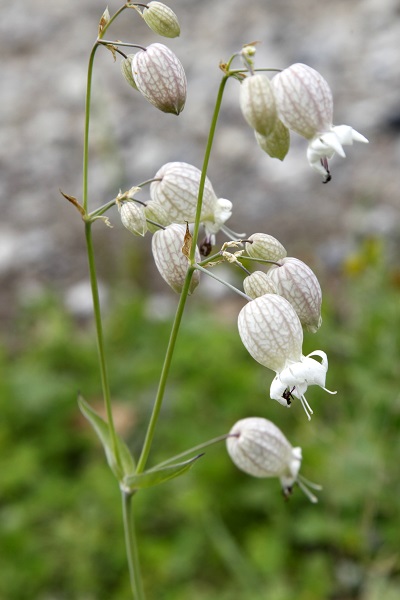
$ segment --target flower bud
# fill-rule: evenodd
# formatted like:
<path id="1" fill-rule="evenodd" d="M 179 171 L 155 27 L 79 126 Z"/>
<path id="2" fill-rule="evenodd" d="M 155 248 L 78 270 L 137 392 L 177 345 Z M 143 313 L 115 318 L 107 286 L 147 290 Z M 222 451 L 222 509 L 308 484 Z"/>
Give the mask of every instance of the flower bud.
<path id="1" fill-rule="evenodd" d="M 277 117 L 277 113 L 273 91 L 269 80 L 265 75 L 259 74 L 249 76 L 241 82 L 240 93 L 240 105 L 244 118 L 253 129 L 261 135 L 268 136 L 274 129 Z"/>
<path id="2" fill-rule="evenodd" d="M 147 219 L 154 222 L 155 224 L 148 222 L 148 228 L 150 232 L 154 233 L 161 228 L 156 225 L 166 226 L 170 224 L 166 210 L 157 201 L 150 200 L 146 205 L 144 209 L 145 214 Z"/>
<path id="3" fill-rule="evenodd" d="M 147 225 L 146 218 L 143 206 L 139 206 L 135 201 L 128 201 L 126 202 L 117 202 L 118 209 L 121 217 L 122 224 L 131 232 L 136 235 L 144 236 L 147 230 Z"/>
<path id="4" fill-rule="evenodd" d="M 143 18 L 149 27 L 156 33 L 162 36 L 170 38 L 174 38 L 180 36 L 180 26 L 177 17 L 171 8 L 160 2 L 156 1 L 152 1 L 147 4 L 147 8 L 144 8 L 142 15 Z"/>
<path id="5" fill-rule="evenodd" d="M 189 264 L 187 259 L 182 252 L 182 248 L 185 239 L 186 227 L 180 224 L 171 224 L 163 230 L 156 231 L 153 236 L 152 241 L 152 251 L 156 266 L 162 277 L 175 292 L 181 293 Z M 189 293 L 192 293 L 199 283 L 200 277 L 200 272 L 196 269 L 192 276 Z M 199 251 L 196 247 L 195 259 L 197 262 L 201 260 Z"/>
<path id="6" fill-rule="evenodd" d="M 277 158 L 283 161 L 290 148 L 290 134 L 288 128 L 283 125 L 282 121 L 277 117 L 273 131 L 267 136 L 262 135 L 256 131 L 255 132 L 256 141 L 261 149 L 273 158 Z"/>
<path id="7" fill-rule="evenodd" d="M 132 62 L 134 55 L 135 54 L 129 54 L 126 58 L 121 61 L 121 71 L 124 78 L 130 86 L 136 90 L 138 90 L 136 83 L 133 76 L 132 67 Z"/>
<path id="8" fill-rule="evenodd" d="M 187 86 L 185 73 L 182 65 L 174 53 L 164 45 L 159 43 L 155 43 L 148 46 L 146 50 L 141 50 L 134 55 L 132 62 L 132 67 L 133 77 L 138 89 L 147 100 L 157 108 L 162 111 L 167 113 L 180 114 L 184 107 L 186 99 L 186 90 Z"/>
<path id="9" fill-rule="evenodd" d="M 166 211 L 171 222 L 193 222 L 195 218 L 196 212 L 201 172 L 199 169 L 192 165 L 184 162 L 170 162 L 162 166 L 156 173 L 153 179 L 162 181 L 153 181 L 150 186 L 150 193 L 151 199 L 156 201 L 163 206 Z M 212 218 L 213 208 L 217 198 L 210 180 L 206 177 L 203 196 L 202 211 L 202 220 Z"/>
<path id="10" fill-rule="evenodd" d="M 274 294 L 266 294 L 247 303 L 240 312 L 238 318 L 238 324 L 239 334 L 244 345 L 252 357 L 261 364 L 277 372 L 281 371 L 288 361 L 296 362 L 301 359 L 302 353 L 303 331 L 298 317 L 290 303 L 281 296 Z"/>
<path id="11" fill-rule="evenodd" d="M 273 294 L 278 292 L 275 285 L 272 281 L 267 275 L 267 274 L 261 271 L 256 271 L 244 279 L 243 283 L 244 291 L 250 298 L 254 299 L 261 296 L 265 294 Z"/>
<path id="12" fill-rule="evenodd" d="M 267 275 L 270 280 L 275 284 L 278 293 L 291 303 L 297 314 L 303 327 L 307 330 L 314 333 L 318 330 L 322 323 L 321 312 L 322 293 L 320 285 L 317 278 L 312 270 L 303 261 L 290 257 L 280 260 L 280 266 L 272 265 Z"/>
<path id="13" fill-rule="evenodd" d="M 241 470 L 248 474 L 258 478 L 279 477 L 286 497 L 291 493 L 293 485 L 297 480 L 302 458 L 301 447 L 293 448 L 279 428 L 270 421 L 259 417 L 250 417 L 238 421 L 232 428 L 226 441 L 227 451 L 235 465 Z"/>
<path id="14" fill-rule="evenodd" d="M 253 243 L 246 242 L 245 248 L 248 255 L 253 258 L 273 261 L 277 261 L 286 256 L 287 254 L 286 250 L 278 240 L 269 234 L 259 233 L 255 233 L 247 238 Z"/>

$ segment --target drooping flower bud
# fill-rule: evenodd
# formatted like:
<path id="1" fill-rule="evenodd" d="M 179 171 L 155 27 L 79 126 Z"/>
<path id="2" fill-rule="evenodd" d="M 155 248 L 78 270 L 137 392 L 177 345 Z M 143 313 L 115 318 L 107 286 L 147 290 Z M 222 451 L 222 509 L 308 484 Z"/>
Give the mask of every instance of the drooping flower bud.
<path id="1" fill-rule="evenodd" d="M 287 127 L 309 140 L 307 155 L 310 166 L 323 175 L 326 184 L 331 178 L 327 160 L 331 158 L 336 153 L 345 158 L 343 145 L 352 145 L 353 141 L 369 143 L 365 137 L 347 125 L 333 126 L 333 99 L 329 85 L 319 72 L 302 63 L 296 63 L 274 76 L 271 82 L 275 97 L 279 117 Z"/>
<path id="2" fill-rule="evenodd" d="M 232 428 L 226 441 L 227 451 L 233 462 L 240 470 L 255 477 L 262 478 L 279 477 L 284 494 L 287 498 L 292 492 L 293 485 L 297 483 L 307 496 L 311 502 L 316 503 L 318 499 L 310 491 L 299 474 L 302 458 L 302 452 L 300 447 L 293 447 L 278 427 L 268 420 L 258 417 L 250 417 L 238 421 Z M 321 489 L 319 485 L 309 484 L 316 489 Z"/>
<path id="3" fill-rule="evenodd" d="M 267 136 L 262 135 L 255 130 L 255 137 L 259 147 L 271 157 L 283 161 L 290 148 L 290 136 L 289 129 L 283 124 L 281 120 L 277 118 L 275 124 L 273 131 Z"/>
<path id="4" fill-rule="evenodd" d="M 162 166 L 153 177 L 154 181 L 150 184 L 150 195 L 152 199 L 162 205 L 166 212 L 171 222 L 193 222 L 195 218 L 201 173 L 199 169 L 194 166 L 184 162 L 170 162 Z M 212 216 L 213 212 L 213 208 L 217 198 L 211 183 L 208 177 L 206 177 L 204 189 L 202 208 L 202 220 Z"/>
<path id="5" fill-rule="evenodd" d="M 122 224 L 131 232 L 136 235 L 144 236 L 147 230 L 147 225 L 146 218 L 143 206 L 139 206 L 135 201 L 124 201 L 122 202 L 117 202 L 117 206 L 121 217 Z"/>
<path id="6" fill-rule="evenodd" d="M 309 420 L 313 412 L 304 395 L 309 385 L 318 385 L 331 394 L 325 387 L 325 380 L 328 367 L 327 355 L 321 351 L 315 351 L 307 356 L 303 356 L 302 352 L 303 332 L 300 321 L 292 305 L 283 296 L 272 294 L 266 294 L 247 303 L 239 313 L 238 322 L 239 333 L 244 345 L 253 358 L 261 364 L 275 371 L 276 375 L 271 385 L 270 396 L 284 406 L 288 407 L 294 397 L 299 398 Z M 322 359 L 321 363 L 310 357 L 316 355 Z"/>
<path id="7" fill-rule="evenodd" d="M 152 1 L 147 4 L 147 8 L 144 8 L 142 15 L 148 26 L 156 33 L 162 36 L 170 38 L 174 38 L 180 36 L 180 26 L 176 15 L 171 8 L 160 2 L 156 1 Z"/>
<path id="8" fill-rule="evenodd" d="M 268 136 L 274 129 L 277 117 L 274 95 L 269 79 L 264 74 L 255 74 L 245 78 L 241 84 L 240 89 L 240 105 L 244 118 L 253 129 L 261 135 Z"/>
<path id="9" fill-rule="evenodd" d="M 261 271 L 255 271 L 244 279 L 243 284 L 244 290 L 247 296 L 254 299 L 268 293 L 271 294 L 277 293 L 276 285 L 272 281 L 267 275 L 267 274 Z"/>
<path id="10" fill-rule="evenodd" d="M 128 56 L 121 61 L 121 71 L 124 78 L 130 86 L 136 90 L 138 90 L 136 83 L 133 76 L 132 67 L 132 62 L 134 55 L 135 54 L 129 54 Z"/>
<path id="11" fill-rule="evenodd" d="M 277 261 L 286 256 L 287 254 L 286 250 L 278 240 L 269 234 L 261 233 L 254 233 L 248 237 L 249 242 L 246 242 L 245 247 L 247 253 L 251 258 L 273 261 Z"/>
<path id="12" fill-rule="evenodd" d="M 279 261 L 280 266 L 272 265 L 266 276 L 275 284 L 278 293 L 291 303 L 297 314 L 303 327 L 307 330 L 315 333 L 322 324 L 321 311 L 322 293 L 320 285 L 317 278 L 312 270 L 303 262 L 297 258 L 287 257 Z"/>
<path id="13" fill-rule="evenodd" d="M 152 181 L 150 188 L 150 195 L 153 200 L 163 207 L 168 216 L 168 223 L 174 223 L 194 222 L 196 214 L 201 173 L 199 169 L 187 163 L 181 162 L 173 162 L 163 165 L 154 176 L 154 178 L 162 181 Z M 231 215 L 232 211 L 232 203 L 228 200 L 222 198 L 218 199 L 210 181 L 206 176 L 204 188 L 201 215 L 201 221 L 205 226 L 207 234 L 214 235 Z"/>
<path id="14" fill-rule="evenodd" d="M 248 474 L 258 478 L 279 477 L 285 496 L 290 495 L 294 483 L 296 482 L 302 459 L 301 447 L 293 448 L 279 428 L 270 421 L 259 417 L 250 417 L 238 421 L 232 428 L 226 441 L 227 451 L 233 462 L 238 468 Z"/>
<path id="15" fill-rule="evenodd" d="M 152 252 L 156 266 L 162 277 L 175 292 L 180 293 L 182 289 L 186 275 L 189 263 L 182 251 L 185 239 L 186 227 L 180 224 L 171 224 L 163 230 L 156 231 L 153 236 L 152 241 Z M 195 270 L 192 277 L 189 293 L 192 293 L 199 283 L 200 277 L 200 272 Z M 195 259 L 197 262 L 201 260 L 199 251 L 196 247 Z"/>
<path id="16" fill-rule="evenodd" d="M 147 49 L 138 51 L 134 56 L 132 62 L 132 67 L 133 77 L 138 89 L 147 100 L 157 108 L 162 111 L 167 113 L 180 114 L 184 107 L 186 99 L 187 84 L 184 70 L 182 64 L 173 52 L 163 44 L 155 43 L 147 47 Z"/>
<path id="17" fill-rule="evenodd" d="M 153 223 L 148 222 L 148 230 L 153 233 L 159 230 L 161 228 L 157 225 L 166 226 L 170 224 L 167 213 L 163 206 L 156 201 L 150 200 L 146 205 L 144 209 L 145 214 L 147 219 Z"/>

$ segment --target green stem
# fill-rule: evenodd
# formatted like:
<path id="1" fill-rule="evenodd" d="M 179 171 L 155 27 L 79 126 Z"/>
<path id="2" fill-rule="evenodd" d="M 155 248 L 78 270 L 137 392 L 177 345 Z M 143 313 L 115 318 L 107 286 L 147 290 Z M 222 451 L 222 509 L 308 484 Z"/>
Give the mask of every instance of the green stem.
<path id="1" fill-rule="evenodd" d="M 109 428 L 112 441 L 113 452 L 117 463 L 119 465 L 122 475 L 122 466 L 112 412 L 110 391 L 105 353 L 104 339 L 101 315 L 100 302 L 92 238 L 91 223 L 85 223 L 85 231 L 91 288 L 96 332 L 100 371 L 103 395 Z"/>
<path id="2" fill-rule="evenodd" d="M 86 88 L 85 111 L 84 137 L 83 160 L 83 194 L 82 203 L 85 213 L 88 209 L 88 170 L 89 148 L 89 135 L 90 115 L 91 101 L 92 81 L 94 58 L 101 39 L 114 20 L 118 17 L 127 6 L 123 4 L 110 19 L 103 29 L 95 43 L 91 51 L 88 64 L 87 81 Z"/>
<path id="3" fill-rule="evenodd" d="M 132 499 L 133 495 L 122 491 L 122 504 L 125 538 L 127 557 L 132 591 L 134 600 L 145 600 L 145 596 L 143 586 L 139 561 L 137 540 L 133 515 Z"/>
<path id="4" fill-rule="evenodd" d="M 232 285 L 226 281 L 213 274 L 212 272 L 196 263 L 195 263 L 193 267 L 202 272 L 203 272 L 209 276 L 210 277 L 216 280 L 230 289 L 244 298 L 248 301 L 252 300 L 251 299 L 251 298 Z"/>
<path id="5" fill-rule="evenodd" d="M 225 440 L 229 437 L 237 437 L 239 434 L 231 434 L 227 433 L 217 437 L 200 444 L 185 451 L 158 464 L 153 468 L 148 470 L 150 471 L 158 469 L 167 465 L 172 462 L 175 462 L 191 454 L 197 453 L 198 451 L 220 442 Z"/>
<path id="6" fill-rule="evenodd" d="M 174 320 L 162 369 L 158 388 L 153 408 L 141 454 L 137 466 L 136 473 L 138 474 L 144 471 L 151 447 L 159 414 L 162 404 L 170 368 L 177 338 L 185 306 L 189 291 L 191 279 L 194 271 L 194 267 L 189 267 L 185 279 L 177 309 Z"/>
<path id="7" fill-rule="evenodd" d="M 201 215 L 204 190 L 208 166 L 216 128 L 217 123 L 222 102 L 223 95 L 226 83 L 230 76 L 229 73 L 222 78 L 219 88 L 213 115 L 210 127 L 206 148 L 203 163 L 199 186 L 197 207 L 194 225 L 192 244 L 189 260 L 193 264 L 195 256 L 195 251 L 199 232 Z"/>
<path id="8" fill-rule="evenodd" d="M 138 474 L 144 471 L 150 451 L 160 410 L 161 408 L 176 342 L 185 306 L 189 292 L 190 284 L 195 267 L 191 266 L 187 271 L 183 287 L 174 320 L 164 361 L 156 397 L 141 454 L 138 463 L 136 471 Z M 223 76 L 219 89 L 213 115 L 210 127 L 199 185 L 198 200 L 190 253 L 189 258 L 189 262 L 193 265 L 195 256 L 195 250 L 199 231 L 204 190 L 207 170 L 211 152 L 215 131 L 223 96 L 224 89 L 230 74 Z"/>
<path id="9" fill-rule="evenodd" d="M 98 43 L 96 42 L 93 47 L 89 58 L 86 89 L 85 112 L 84 137 L 83 160 L 83 193 L 82 202 L 85 213 L 87 213 L 88 207 L 88 171 L 89 149 L 89 136 L 90 114 L 92 79 L 94 59 L 96 51 L 98 47 Z"/>

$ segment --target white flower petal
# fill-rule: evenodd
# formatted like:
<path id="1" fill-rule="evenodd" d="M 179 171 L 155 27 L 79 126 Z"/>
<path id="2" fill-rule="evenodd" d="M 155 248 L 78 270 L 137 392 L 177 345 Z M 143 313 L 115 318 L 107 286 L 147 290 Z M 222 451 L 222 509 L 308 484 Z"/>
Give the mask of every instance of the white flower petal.
<path id="1" fill-rule="evenodd" d="M 352 145 L 354 140 L 363 143 L 369 143 L 368 139 L 364 136 L 355 130 L 351 127 L 346 125 L 338 125 L 340 126 L 335 126 L 331 129 L 336 135 L 340 141 L 341 144 L 348 145 Z"/>

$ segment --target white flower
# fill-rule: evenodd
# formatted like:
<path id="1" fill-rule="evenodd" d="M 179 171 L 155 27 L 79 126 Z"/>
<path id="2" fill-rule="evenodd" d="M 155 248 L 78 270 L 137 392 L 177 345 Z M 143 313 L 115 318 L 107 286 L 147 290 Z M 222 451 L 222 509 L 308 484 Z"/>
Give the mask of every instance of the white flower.
<path id="1" fill-rule="evenodd" d="M 275 371 L 276 375 L 271 385 L 270 396 L 284 406 L 289 407 L 294 396 L 300 400 L 309 420 L 313 412 L 305 397 L 305 393 L 309 385 L 318 385 L 331 394 L 325 387 L 325 380 L 328 367 L 328 361 L 325 353 L 318 350 L 305 357 L 302 353 L 303 332 L 301 324 L 296 312 L 290 303 L 281 296 L 274 294 L 266 294 L 247 303 L 239 313 L 238 322 L 239 333 L 244 345 L 253 358 L 261 364 Z M 310 357 L 316 355 L 322 359 L 322 363 Z"/>
<path id="2" fill-rule="evenodd" d="M 271 81 L 275 96 L 279 117 L 286 126 L 309 140 L 307 155 L 310 166 L 324 176 L 324 182 L 328 182 L 331 178 L 328 164 L 328 160 L 336 153 L 345 158 L 344 145 L 352 145 L 353 141 L 369 143 L 365 137 L 347 125 L 333 126 L 333 100 L 331 91 L 327 82 L 317 71 L 302 63 L 296 63 L 276 75 Z"/>
<path id="3" fill-rule="evenodd" d="M 247 474 L 260 478 L 279 477 L 286 498 L 291 494 L 293 485 L 297 482 L 312 502 L 317 502 L 317 498 L 308 490 L 299 474 L 302 458 L 301 448 L 292 446 L 278 427 L 268 420 L 258 417 L 250 417 L 238 421 L 232 428 L 226 441 L 227 450 L 229 455 L 236 466 Z M 317 489 L 321 488 L 312 484 Z"/>

